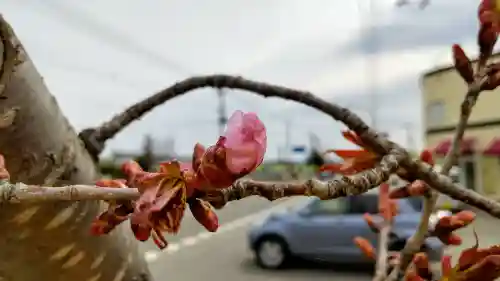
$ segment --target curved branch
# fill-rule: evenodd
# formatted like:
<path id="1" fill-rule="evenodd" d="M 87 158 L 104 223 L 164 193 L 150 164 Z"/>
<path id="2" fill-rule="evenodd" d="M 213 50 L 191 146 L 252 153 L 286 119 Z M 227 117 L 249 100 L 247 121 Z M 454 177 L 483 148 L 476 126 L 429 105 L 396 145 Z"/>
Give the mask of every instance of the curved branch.
<path id="1" fill-rule="evenodd" d="M 95 129 L 87 129 L 87 135 L 92 137 L 82 138 L 86 146 L 93 146 L 97 143 L 102 148 L 105 141 L 111 138 L 132 122 L 162 103 L 195 89 L 205 87 L 230 88 L 246 90 L 265 97 L 278 97 L 298 102 L 316 109 L 343 123 L 357 134 L 367 146 L 376 152 L 384 155 L 393 150 L 406 156 L 401 165 L 411 177 L 410 180 L 419 178 L 423 180 L 434 189 L 451 197 L 478 208 L 500 219 L 500 203 L 482 196 L 475 192 L 455 185 L 447 176 L 440 175 L 424 164 L 417 161 L 413 161 L 404 148 L 380 135 L 372 129 L 360 118 L 356 114 L 345 108 L 328 102 L 308 92 L 275 85 L 248 80 L 241 77 L 226 75 L 211 75 L 209 76 L 197 76 L 181 81 L 126 109 L 123 113 L 119 114 Z M 97 147 L 96 151 L 101 151 Z"/>
<path id="2" fill-rule="evenodd" d="M 264 97 L 277 97 L 298 102 L 316 109 L 334 118 L 347 124 L 358 132 L 368 130 L 367 126 L 362 120 L 347 109 L 328 102 L 308 92 L 275 85 L 248 80 L 242 77 L 226 75 L 210 75 L 208 76 L 195 76 L 176 83 L 169 87 L 131 106 L 97 128 L 84 130 L 80 135 L 90 153 L 94 154 L 98 154 L 103 150 L 105 141 L 112 138 L 118 133 L 131 123 L 158 106 L 171 99 L 185 94 L 190 91 L 200 88 L 206 87 L 239 89 L 248 91 Z"/>

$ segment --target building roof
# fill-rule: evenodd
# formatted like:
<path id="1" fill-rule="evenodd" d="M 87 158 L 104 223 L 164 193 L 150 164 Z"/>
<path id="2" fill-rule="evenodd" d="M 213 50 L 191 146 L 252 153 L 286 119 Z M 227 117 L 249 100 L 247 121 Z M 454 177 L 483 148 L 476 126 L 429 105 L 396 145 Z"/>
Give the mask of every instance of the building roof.
<path id="1" fill-rule="evenodd" d="M 444 65 L 436 66 L 425 72 L 423 75 L 424 78 L 437 74 L 448 71 L 449 70 L 454 69 L 454 65 L 452 64 L 448 64 Z M 492 58 L 496 58 L 500 57 L 500 52 L 499 52 L 492 54 Z M 473 63 L 477 62 L 478 59 L 476 58 L 472 60 L 472 64 Z"/>

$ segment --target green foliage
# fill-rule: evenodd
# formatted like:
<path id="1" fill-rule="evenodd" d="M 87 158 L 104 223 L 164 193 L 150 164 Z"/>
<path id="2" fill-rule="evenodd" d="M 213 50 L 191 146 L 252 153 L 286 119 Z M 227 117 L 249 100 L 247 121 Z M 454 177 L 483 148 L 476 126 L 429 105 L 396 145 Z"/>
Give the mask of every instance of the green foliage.
<path id="1" fill-rule="evenodd" d="M 114 163 L 113 161 L 106 160 L 99 162 L 99 168 L 100 172 L 103 176 L 107 176 L 113 178 L 123 178 L 124 176 L 119 166 Z"/>

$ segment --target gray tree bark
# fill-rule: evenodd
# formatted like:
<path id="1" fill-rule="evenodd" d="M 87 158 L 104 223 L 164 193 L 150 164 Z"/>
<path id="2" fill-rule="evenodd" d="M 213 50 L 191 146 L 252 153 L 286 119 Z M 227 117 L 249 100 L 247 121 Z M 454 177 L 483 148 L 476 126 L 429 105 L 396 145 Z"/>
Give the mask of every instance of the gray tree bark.
<path id="1" fill-rule="evenodd" d="M 137 243 L 133 238 L 127 222 L 107 236 L 93 237 L 89 235 L 90 222 L 99 212 L 102 207 L 99 202 L 59 202 L 39 205 L 27 204 L 0 206 L 0 226 L 4 229 L 0 233 L 0 281 L 38 281 L 42 280 L 79 281 L 135 281 L 152 280 L 143 256 L 138 254 Z M 4 155 L 13 182 L 22 182 L 32 184 L 91 184 L 98 176 L 96 166 L 45 85 L 43 80 L 7 22 L 0 17 L 1 60 L 0 77 L 0 153 Z"/>

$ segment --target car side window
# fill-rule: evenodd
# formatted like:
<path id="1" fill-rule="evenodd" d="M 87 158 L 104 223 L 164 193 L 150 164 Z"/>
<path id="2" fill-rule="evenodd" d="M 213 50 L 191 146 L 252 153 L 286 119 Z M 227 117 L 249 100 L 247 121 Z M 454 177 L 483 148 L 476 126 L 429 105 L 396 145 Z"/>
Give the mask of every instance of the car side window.
<path id="1" fill-rule="evenodd" d="M 336 198 L 338 199 L 326 200 L 318 200 L 311 204 L 309 208 L 310 209 L 310 213 L 314 215 L 337 215 L 346 213 L 347 209 L 347 205 L 345 199 L 346 198 Z"/>
<path id="2" fill-rule="evenodd" d="M 379 196 L 370 194 L 368 195 L 364 195 L 350 196 L 349 199 L 349 214 L 362 214 L 366 213 L 373 214 L 378 214 L 378 197 Z"/>

